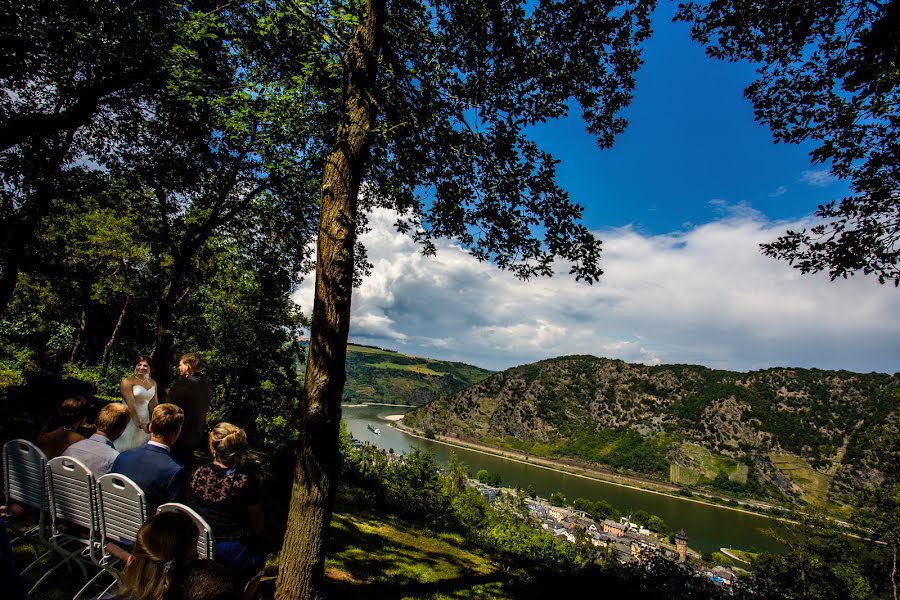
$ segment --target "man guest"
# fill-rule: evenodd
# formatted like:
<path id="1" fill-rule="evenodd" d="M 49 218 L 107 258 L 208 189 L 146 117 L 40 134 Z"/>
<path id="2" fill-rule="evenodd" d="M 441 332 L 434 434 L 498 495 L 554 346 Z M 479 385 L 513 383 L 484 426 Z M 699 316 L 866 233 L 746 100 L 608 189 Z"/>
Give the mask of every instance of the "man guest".
<path id="1" fill-rule="evenodd" d="M 183 432 L 172 449 L 172 455 L 181 465 L 190 466 L 193 462 L 193 455 L 196 450 L 206 448 L 206 441 L 209 428 L 206 418 L 213 395 L 213 385 L 202 374 L 202 360 L 196 353 L 187 353 L 181 357 L 178 366 L 180 376 L 169 389 L 167 401 L 180 407 L 185 413 Z"/>
<path id="2" fill-rule="evenodd" d="M 95 433 L 88 438 L 74 443 L 66 448 L 62 455 L 76 458 L 85 464 L 97 478 L 108 473 L 119 454 L 113 443 L 124 431 L 130 419 L 128 410 L 124 404 L 117 402 L 107 404 L 101 409 L 96 419 L 95 428 Z"/>
<path id="3" fill-rule="evenodd" d="M 122 452 L 113 463 L 111 472 L 127 476 L 139 486 L 144 492 L 150 514 L 154 513 L 159 505 L 173 500 L 180 490 L 183 483 L 183 467 L 170 456 L 170 448 L 178 438 L 184 421 L 184 414 L 180 407 L 170 404 L 159 404 L 153 411 L 149 425 L 150 433 L 150 440 L 142 446 Z"/>

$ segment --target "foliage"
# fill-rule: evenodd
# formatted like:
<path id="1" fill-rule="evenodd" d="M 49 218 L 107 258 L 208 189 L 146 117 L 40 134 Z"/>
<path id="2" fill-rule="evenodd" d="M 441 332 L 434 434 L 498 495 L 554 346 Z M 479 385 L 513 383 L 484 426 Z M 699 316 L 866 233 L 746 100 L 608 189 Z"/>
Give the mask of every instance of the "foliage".
<path id="1" fill-rule="evenodd" d="M 476 474 L 476 479 L 480 482 L 493 487 L 499 487 L 502 483 L 502 478 L 500 474 L 495 472 L 488 472 L 487 470 L 481 469 Z"/>
<path id="2" fill-rule="evenodd" d="M 413 357 L 382 349 L 348 344 L 346 368 L 348 374 L 344 392 L 344 401 L 365 402 L 389 402 L 419 405 L 443 395 L 451 393 L 482 380 L 490 375 L 490 371 L 461 363 Z M 394 365 L 407 368 L 386 368 L 386 365 Z M 417 365 L 428 369 L 416 370 Z"/>
<path id="3" fill-rule="evenodd" d="M 816 2 L 707 0 L 681 4 L 676 18 L 692 23 L 692 38 L 705 46 L 708 56 L 727 61 L 748 60 L 757 66 L 758 79 L 746 88 L 745 96 L 753 102 L 756 118 L 770 127 L 776 141 L 794 143 L 813 140 L 817 145 L 810 155 L 813 163 L 829 163 L 832 176 L 850 180 L 853 195 L 837 202 L 822 203 L 816 214 L 825 221 L 808 231 L 789 231 L 775 242 L 761 245 L 767 255 L 788 260 L 803 272 L 827 271 L 832 279 L 860 272 L 874 274 L 881 283 L 891 281 L 900 286 L 900 153 L 897 61 L 900 39 L 895 23 L 900 19 L 900 6 L 895 2 L 846 1 L 832 0 Z"/>
<path id="4" fill-rule="evenodd" d="M 594 519 L 598 521 L 605 519 L 609 519 L 618 520 L 621 515 L 621 513 L 607 501 L 602 499 L 594 501 L 582 498 L 577 498 L 573 501 L 572 506 L 575 510 L 579 510 L 583 511 L 589 515 Z"/>
<path id="5" fill-rule="evenodd" d="M 564 495 L 561 492 L 555 491 L 550 494 L 548 501 L 552 506 L 562 507 L 566 505 L 566 500 Z"/>
<path id="6" fill-rule="evenodd" d="M 0 136 L 10 135 L 10 145 L 0 158 L 4 199 L 0 261 L 11 291 L 0 306 L 5 324 L 0 351 L 11 380 L 31 383 L 35 373 L 86 377 L 103 395 L 118 396 L 118 384 L 138 353 L 154 354 L 154 375 L 164 391 L 172 375 L 172 352 L 199 351 L 207 361 L 207 373 L 217 385 L 211 418 L 234 420 L 249 430 L 255 441 L 282 445 L 291 435 L 289 419 L 298 390 L 296 367 L 303 354 L 294 342 L 304 321 L 290 296 L 308 260 L 310 232 L 316 211 L 310 177 L 324 147 L 310 138 L 302 93 L 305 83 L 277 51 L 289 31 L 271 24 L 282 18 L 257 3 L 239 3 L 211 12 L 201 4 L 145 2 L 139 6 L 112 0 L 99 3 L 70 2 L 60 9 L 51 3 L 29 1 L 4 8 L 12 17 L 2 21 L 10 34 L 3 48 L 4 113 L 0 114 Z"/>
<path id="7" fill-rule="evenodd" d="M 752 562 L 752 577 L 749 583 L 750 591 L 763 597 L 783 597 L 803 599 L 869 599 L 878 597 L 877 590 L 879 586 L 869 579 L 866 560 L 840 526 L 818 517 L 805 517 L 797 524 L 782 522 L 780 531 L 771 531 L 775 539 L 787 549 L 783 553 L 775 554 L 760 553 Z"/>

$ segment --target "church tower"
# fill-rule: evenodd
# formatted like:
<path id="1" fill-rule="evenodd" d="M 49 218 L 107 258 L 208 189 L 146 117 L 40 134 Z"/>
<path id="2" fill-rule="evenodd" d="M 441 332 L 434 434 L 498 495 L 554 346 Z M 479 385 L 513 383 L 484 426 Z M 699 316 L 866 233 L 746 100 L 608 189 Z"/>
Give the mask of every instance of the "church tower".
<path id="1" fill-rule="evenodd" d="M 682 528 L 675 536 L 675 542 L 678 562 L 685 563 L 687 556 L 687 545 L 688 537 Z"/>

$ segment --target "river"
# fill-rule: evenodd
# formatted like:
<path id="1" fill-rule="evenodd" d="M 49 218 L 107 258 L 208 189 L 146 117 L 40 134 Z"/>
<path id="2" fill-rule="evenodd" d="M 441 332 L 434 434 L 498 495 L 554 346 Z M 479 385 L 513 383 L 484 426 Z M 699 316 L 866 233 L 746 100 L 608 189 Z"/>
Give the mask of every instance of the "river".
<path id="1" fill-rule="evenodd" d="M 777 521 L 762 516 L 730 510 L 666 495 L 658 494 L 585 478 L 474 451 L 414 437 L 391 427 L 385 416 L 405 413 L 407 407 L 377 405 L 360 405 L 344 404 L 343 416 L 349 432 L 358 439 L 372 443 L 381 448 L 403 454 L 415 448 L 432 452 L 439 464 L 446 466 L 450 453 L 454 452 L 473 474 L 480 469 L 500 473 L 505 487 L 532 486 L 538 495 L 546 498 L 553 492 L 560 492 L 570 501 L 580 497 L 595 501 L 601 499 L 606 500 L 624 514 L 641 509 L 664 520 L 669 530 L 676 531 L 683 528 L 689 538 L 689 547 L 701 552 L 717 550 L 722 547 L 778 551 L 780 546 L 760 530 L 778 525 Z M 381 431 L 379 436 L 368 429 L 369 423 Z"/>

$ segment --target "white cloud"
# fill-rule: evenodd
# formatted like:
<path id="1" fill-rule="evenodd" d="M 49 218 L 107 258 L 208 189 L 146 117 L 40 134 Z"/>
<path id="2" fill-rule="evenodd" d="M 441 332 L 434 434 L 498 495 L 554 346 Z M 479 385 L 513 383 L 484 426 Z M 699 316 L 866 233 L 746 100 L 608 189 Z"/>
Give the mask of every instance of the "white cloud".
<path id="1" fill-rule="evenodd" d="M 781 185 L 775 190 L 768 195 L 769 197 L 773 198 L 780 197 L 787 193 L 788 190 L 786 186 Z"/>
<path id="2" fill-rule="evenodd" d="M 826 187 L 839 180 L 827 170 L 805 170 L 801 175 L 800 181 L 814 187 Z"/>
<path id="3" fill-rule="evenodd" d="M 757 244 L 774 239 L 788 228 L 800 228 L 810 223 L 770 223 L 750 207 L 719 204 L 723 219 L 666 235 L 645 235 L 629 227 L 599 232 L 604 241 L 603 278 L 593 286 L 573 281 L 562 267 L 555 278 L 522 282 L 488 264 L 479 263 L 454 244 L 440 243 L 437 258 L 423 257 L 413 242 L 390 229 L 397 215 L 378 209 L 370 217 L 372 232 L 363 237 L 374 270 L 354 294 L 351 339 L 408 353 L 467 362 L 496 370 L 564 354 L 590 354 L 649 364 L 689 363 L 742 371 L 782 365 L 863 371 L 895 371 L 900 361 L 900 319 L 896 318 L 900 291 L 863 276 L 832 282 L 822 275 L 802 276 L 787 264 L 761 256 Z M 300 303 L 309 310 L 312 294 L 311 279 L 299 291 Z"/>

